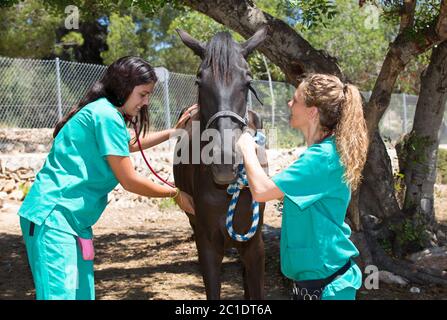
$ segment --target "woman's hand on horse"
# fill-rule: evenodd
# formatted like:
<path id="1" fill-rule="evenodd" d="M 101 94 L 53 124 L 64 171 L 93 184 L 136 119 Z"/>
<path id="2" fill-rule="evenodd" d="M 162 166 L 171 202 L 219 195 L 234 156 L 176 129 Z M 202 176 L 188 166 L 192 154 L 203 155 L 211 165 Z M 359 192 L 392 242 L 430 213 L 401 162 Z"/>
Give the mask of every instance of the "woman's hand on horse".
<path id="1" fill-rule="evenodd" d="M 195 214 L 195 208 L 193 198 L 188 194 L 182 191 L 180 191 L 177 197 L 174 198 L 176 203 L 177 203 L 182 210 L 190 214 Z"/>
<path id="2" fill-rule="evenodd" d="M 236 145 L 243 154 L 248 151 L 251 150 L 256 150 L 256 144 L 252 135 L 247 131 L 243 133 L 238 140 Z"/>
<path id="3" fill-rule="evenodd" d="M 188 119 L 190 119 L 195 111 L 199 108 L 198 104 L 195 104 L 191 106 L 185 111 L 184 111 L 180 118 L 174 127 L 176 129 L 183 129 Z"/>

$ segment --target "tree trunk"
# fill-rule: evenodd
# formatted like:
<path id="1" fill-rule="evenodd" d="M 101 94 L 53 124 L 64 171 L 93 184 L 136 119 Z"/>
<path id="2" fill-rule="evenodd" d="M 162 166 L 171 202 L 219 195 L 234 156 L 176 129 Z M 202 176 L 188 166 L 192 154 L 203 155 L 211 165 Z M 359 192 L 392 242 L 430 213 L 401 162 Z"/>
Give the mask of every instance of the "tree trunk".
<path id="1" fill-rule="evenodd" d="M 406 189 L 404 205 L 404 212 L 412 218 L 414 228 L 423 230 L 427 229 L 432 230 L 435 224 L 434 199 L 434 185 L 436 181 L 436 167 L 440 136 L 439 135 L 447 99 L 447 41 L 434 48 L 428 67 L 421 76 L 421 88 L 415 113 L 413 128 L 404 140 L 401 151 L 399 155 L 402 166 L 401 171 L 404 175 Z M 427 245 L 426 240 L 421 246 Z"/>
<path id="2" fill-rule="evenodd" d="M 75 49 L 75 56 L 77 61 L 81 62 L 97 64 L 104 64 L 100 54 L 103 51 L 107 50 L 106 40 L 107 36 L 107 27 L 100 25 L 98 21 L 95 20 L 91 21 L 81 21 L 79 30 L 82 34 L 84 41 L 83 45 Z"/>
<path id="3" fill-rule="evenodd" d="M 107 50 L 107 46 L 106 42 L 107 36 L 107 27 L 100 25 L 96 19 L 91 20 L 80 21 L 79 28 L 78 30 L 73 30 L 62 27 L 58 28 L 57 33 L 57 38 L 59 42 L 62 37 L 71 32 L 77 32 L 81 33 L 84 41 L 82 46 L 77 46 L 70 48 L 64 48 L 64 50 L 59 57 L 64 60 L 73 60 L 80 62 L 98 64 L 104 64 L 100 54 L 100 53 Z M 74 51 L 70 53 L 70 49 Z"/>

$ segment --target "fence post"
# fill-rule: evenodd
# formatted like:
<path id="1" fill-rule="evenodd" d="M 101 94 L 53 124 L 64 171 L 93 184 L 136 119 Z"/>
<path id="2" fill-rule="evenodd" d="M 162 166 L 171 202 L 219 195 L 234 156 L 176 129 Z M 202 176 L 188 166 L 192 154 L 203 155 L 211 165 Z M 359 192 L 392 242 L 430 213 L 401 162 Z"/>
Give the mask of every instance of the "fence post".
<path id="1" fill-rule="evenodd" d="M 275 102 L 275 98 L 273 88 L 272 80 L 269 68 L 266 60 L 264 55 L 262 55 L 263 61 L 266 68 L 266 70 L 268 78 L 270 93 L 272 101 L 271 110 L 271 115 L 272 127 L 275 127 L 275 107 L 276 103 Z"/>
<path id="2" fill-rule="evenodd" d="M 252 110 L 252 100 L 251 91 L 248 91 L 248 105 L 250 110 Z"/>
<path id="3" fill-rule="evenodd" d="M 157 67 L 159 68 L 155 68 L 158 80 L 163 84 L 163 99 L 165 107 L 165 119 L 166 129 L 172 128 L 171 127 L 171 118 L 170 111 L 169 90 L 169 72 L 166 68 L 162 67 Z"/>
<path id="4" fill-rule="evenodd" d="M 406 134 L 407 132 L 407 108 L 406 99 L 406 95 L 407 94 L 403 93 L 403 134 Z"/>
<path id="5" fill-rule="evenodd" d="M 56 68 L 56 75 L 57 95 L 57 104 L 59 120 L 61 120 L 63 116 L 62 113 L 62 105 L 61 90 L 60 71 L 60 61 L 58 57 L 57 56 L 55 60 Z"/>
<path id="6" fill-rule="evenodd" d="M 154 68 L 158 79 L 158 83 L 162 84 L 163 86 L 163 101 L 165 108 L 165 121 L 166 129 L 172 128 L 171 127 L 170 102 L 169 99 L 169 72 L 166 68 L 162 67 L 157 67 L 155 68 Z"/>

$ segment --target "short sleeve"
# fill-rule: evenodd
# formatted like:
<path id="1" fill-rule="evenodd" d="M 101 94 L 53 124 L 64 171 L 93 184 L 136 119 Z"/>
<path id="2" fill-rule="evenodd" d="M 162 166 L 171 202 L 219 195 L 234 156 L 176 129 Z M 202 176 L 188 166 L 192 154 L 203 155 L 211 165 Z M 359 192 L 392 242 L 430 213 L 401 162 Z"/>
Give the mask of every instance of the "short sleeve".
<path id="1" fill-rule="evenodd" d="M 99 151 L 102 157 L 109 155 L 124 156 L 129 156 L 129 134 L 124 121 L 115 110 L 109 111 L 108 109 L 107 112 L 98 113 L 95 118 L 95 133 Z"/>
<path id="2" fill-rule="evenodd" d="M 329 172 L 328 165 L 329 165 L 328 156 L 320 146 L 316 145 L 309 148 L 291 165 L 281 172 L 272 177 L 273 181 L 277 186 L 285 195 L 289 199 L 298 206 L 302 211 L 323 197 L 328 191 L 328 176 Z"/>

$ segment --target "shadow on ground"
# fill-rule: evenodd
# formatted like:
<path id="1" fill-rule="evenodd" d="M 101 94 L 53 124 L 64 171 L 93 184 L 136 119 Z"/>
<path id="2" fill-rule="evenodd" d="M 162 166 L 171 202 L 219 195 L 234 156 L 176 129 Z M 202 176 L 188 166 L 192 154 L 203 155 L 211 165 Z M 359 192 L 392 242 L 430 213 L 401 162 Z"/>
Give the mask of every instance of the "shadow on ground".
<path id="1" fill-rule="evenodd" d="M 189 233 L 182 230 L 151 229 L 150 231 L 144 230 L 131 230 L 127 233 L 112 233 L 102 234 L 95 237 L 95 283 L 97 299 L 204 299 L 205 295 L 195 245 Z M 0 299 L 35 299 L 34 288 L 31 273 L 29 269 L 25 248 L 21 236 L 7 233 L 0 233 Z M 267 299 L 287 299 L 287 293 L 284 287 L 285 283 L 280 273 L 279 260 L 279 229 L 264 225 L 264 236 L 266 248 L 266 267 L 265 286 Z M 222 266 L 222 299 L 243 299 L 242 270 L 236 250 L 228 250 Z"/>

